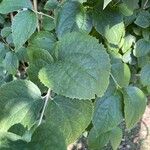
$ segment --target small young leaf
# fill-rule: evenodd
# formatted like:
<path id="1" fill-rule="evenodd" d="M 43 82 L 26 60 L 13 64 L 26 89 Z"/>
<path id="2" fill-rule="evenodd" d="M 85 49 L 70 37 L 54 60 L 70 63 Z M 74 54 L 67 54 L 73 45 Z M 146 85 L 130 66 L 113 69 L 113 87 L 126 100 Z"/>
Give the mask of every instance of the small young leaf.
<path id="1" fill-rule="evenodd" d="M 97 150 L 101 149 L 107 144 L 108 144 L 110 136 L 110 130 L 109 132 L 101 133 L 103 134 L 99 133 L 94 127 L 90 130 L 88 137 L 88 143 L 90 150 Z"/>
<path id="2" fill-rule="evenodd" d="M 0 130 L 5 131 L 7 131 L 11 126 L 15 124 L 20 123 L 26 127 L 30 128 L 35 122 L 37 118 L 39 112 L 41 108 L 43 103 L 41 99 L 41 93 L 37 86 L 32 83 L 33 82 L 28 81 L 16 80 L 18 81 L 13 81 L 4 85 L 1 87 L 0 88 Z"/>
<path id="3" fill-rule="evenodd" d="M 31 11 L 27 10 L 28 11 L 22 11 L 17 14 L 14 18 L 12 24 L 12 31 L 13 41 L 16 48 L 17 49 L 21 48 L 23 45 L 30 37 L 34 32 L 36 30 L 37 22 L 37 17 L 35 13 Z"/>
<path id="4" fill-rule="evenodd" d="M 122 136 L 122 130 L 118 127 L 117 127 L 113 129 L 110 134 L 110 140 L 113 150 L 117 150 L 117 149 L 119 146 L 121 142 L 123 134 Z"/>
<path id="5" fill-rule="evenodd" d="M 15 75 L 17 72 L 17 70 L 19 66 L 19 62 L 17 57 L 15 53 L 13 52 L 9 52 L 5 54 L 7 55 L 6 56 L 3 62 L 3 63 L 4 68 L 9 72 L 7 73 L 11 74 Z"/>
<path id="6" fill-rule="evenodd" d="M 150 63 L 146 65 L 142 68 L 141 73 L 141 80 L 143 85 L 146 86 L 150 85 Z"/>
<path id="7" fill-rule="evenodd" d="M 32 9 L 32 4 L 30 0 L 2 0 L 2 2 L 0 2 L 0 13 L 5 14 L 15 11 L 16 11 L 23 8 L 27 8 Z"/>
<path id="8" fill-rule="evenodd" d="M 93 112 L 93 106 L 91 101 L 87 100 L 86 101 L 84 100 L 80 101 L 76 99 L 71 99 L 64 97 L 60 96 L 56 96 L 53 101 L 49 102 L 45 115 L 48 123 L 51 123 L 58 127 L 63 134 L 66 140 L 66 143 L 69 144 L 75 141 L 82 133 L 87 127 L 90 124 Z"/>
<path id="9" fill-rule="evenodd" d="M 39 78 L 43 84 L 50 88 L 55 92 L 58 94 L 72 98 L 85 99 L 90 99 L 95 98 L 95 94 L 99 96 L 102 96 L 106 90 L 109 83 L 110 64 L 108 55 L 107 54 L 105 49 L 102 44 L 99 44 L 97 40 L 94 38 L 86 34 L 74 32 L 66 35 L 59 41 L 57 46 L 58 52 L 58 60 L 51 64 L 43 68 L 39 73 Z"/>
<path id="10" fill-rule="evenodd" d="M 124 87 L 123 94 L 124 98 L 124 102 L 125 106 L 124 105 L 125 120 L 127 128 L 130 129 L 134 127 L 135 125 L 139 120 L 142 116 L 144 112 L 146 107 L 147 99 L 143 92 L 138 88 L 137 87 L 129 86 L 125 88 Z"/>

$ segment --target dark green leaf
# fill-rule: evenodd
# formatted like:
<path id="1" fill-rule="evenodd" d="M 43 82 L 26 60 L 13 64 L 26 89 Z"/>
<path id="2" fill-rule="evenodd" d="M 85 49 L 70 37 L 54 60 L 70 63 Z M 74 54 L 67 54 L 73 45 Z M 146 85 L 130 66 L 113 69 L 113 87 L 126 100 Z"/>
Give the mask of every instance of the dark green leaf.
<path id="1" fill-rule="evenodd" d="M 75 141 L 82 133 L 87 127 L 90 123 L 92 118 L 93 110 L 92 102 L 87 100 L 85 102 L 85 100 L 80 101 L 76 99 L 71 99 L 64 97 L 60 96 L 56 96 L 53 101 L 49 102 L 49 104 L 45 115 L 46 115 L 47 122 L 51 123 L 58 127 L 63 134 L 66 140 L 67 144 L 69 144 Z"/>
<path id="2" fill-rule="evenodd" d="M 59 41 L 57 46 L 58 52 L 58 60 L 53 63 L 52 64 L 45 67 L 40 71 L 39 76 L 40 79 L 43 84 L 50 88 L 55 92 L 61 95 L 66 96 L 71 98 L 86 99 L 90 99 L 95 98 L 95 94 L 99 96 L 102 96 L 106 90 L 109 82 L 110 64 L 108 56 L 105 49 L 102 44 L 99 44 L 97 40 L 95 38 L 88 36 L 90 35 L 79 33 L 70 33 L 65 36 Z"/>
<path id="3" fill-rule="evenodd" d="M 19 10 L 23 8 L 28 8 L 32 9 L 32 4 L 30 0 L 2 0 L 2 2 L 0 2 L 0 13 L 5 14 L 15 11 Z"/>
<path id="4" fill-rule="evenodd" d="M 131 127 L 132 129 L 135 125 L 139 120 L 142 116 L 145 110 L 146 106 L 147 99 L 143 92 L 139 89 L 136 87 L 130 86 L 125 88 L 124 87 L 123 93 L 124 97 L 124 101 L 125 107 L 124 105 L 125 120 L 127 128 L 131 129 Z"/>
<path id="5" fill-rule="evenodd" d="M 31 11 L 27 10 L 26 11 L 22 11 L 17 14 L 14 18 L 12 24 L 12 31 L 13 41 L 16 48 L 17 49 L 21 48 L 23 44 L 27 41 L 34 32 L 36 30 L 37 22 L 37 17 L 35 13 Z"/>
<path id="6" fill-rule="evenodd" d="M 143 85 L 146 86 L 150 85 L 150 64 L 148 64 L 144 66 L 141 71 L 141 80 Z"/>
<path id="7" fill-rule="evenodd" d="M 107 132 L 111 130 L 118 125 L 122 121 L 123 117 L 122 104 L 122 100 L 121 96 L 117 93 L 116 93 L 108 97 L 106 97 L 98 98 L 96 103 L 95 106 L 95 110 L 93 118 L 93 124 L 94 128 L 98 131 L 99 134 Z"/>

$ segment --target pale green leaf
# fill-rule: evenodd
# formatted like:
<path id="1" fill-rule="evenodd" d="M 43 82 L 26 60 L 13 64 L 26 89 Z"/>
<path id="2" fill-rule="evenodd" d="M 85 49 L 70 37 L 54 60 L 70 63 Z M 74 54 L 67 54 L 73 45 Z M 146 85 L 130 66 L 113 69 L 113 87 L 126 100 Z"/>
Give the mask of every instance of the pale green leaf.
<path id="1" fill-rule="evenodd" d="M 27 8 L 32 9 L 32 4 L 30 0 L 2 0 L 2 2 L 0 2 L 0 13 L 5 14 L 15 11 L 19 10 L 23 8 Z"/>
<path id="2" fill-rule="evenodd" d="M 146 106 L 147 99 L 143 92 L 138 88 L 136 87 L 130 86 L 125 88 L 124 87 L 123 93 L 124 99 L 124 103 L 125 107 L 124 105 L 125 120 L 127 128 L 131 129 L 131 127 L 132 129 L 135 125 L 139 120 L 142 116 L 145 110 Z"/>
<path id="3" fill-rule="evenodd" d="M 53 101 L 50 101 L 49 103 L 45 114 L 47 122 L 50 123 L 54 124 L 54 126 L 57 126 L 63 134 L 66 140 L 67 144 L 69 144 L 75 141 L 82 133 L 87 127 L 90 123 L 92 118 L 93 111 L 93 107 L 92 102 L 88 100 L 80 101 L 76 99 L 71 99 L 64 97 L 60 96 L 56 96 Z"/>
<path id="4" fill-rule="evenodd" d="M 134 51 L 134 55 L 137 57 L 141 57 L 146 55 L 150 53 L 150 41 L 146 41 L 145 39 L 141 39 L 137 41 L 135 45 Z"/>
<path id="5" fill-rule="evenodd" d="M 103 8 L 104 10 L 107 6 L 112 0 L 104 0 Z"/>
<path id="6" fill-rule="evenodd" d="M 123 134 L 122 136 L 122 130 L 118 127 L 117 127 L 113 129 L 110 134 L 110 142 L 112 146 L 113 150 L 117 150 L 117 149 L 119 146 L 121 142 Z"/>
<path id="7" fill-rule="evenodd" d="M 97 40 L 94 38 L 86 34 L 80 33 L 75 33 L 77 32 L 68 34 L 61 39 L 58 43 L 57 47 L 58 51 L 58 60 L 51 64 L 45 67 L 40 71 L 39 76 L 40 79 L 43 84 L 52 89 L 55 93 L 72 98 L 85 99 L 90 99 L 95 98 L 95 94 L 99 96 L 102 96 L 106 90 L 109 83 L 110 64 L 108 55 L 107 54 L 105 49 L 102 44 L 99 44 Z"/>
<path id="8" fill-rule="evenodd" d="M 140 0 L 123 0 L 123 1 L 127 6 L 129 9 L 133 11 L 134 10 L 139 8 L 139 3 L 138 5 L 139 1 Z"/>
<path id="9" fill-rule="evenodd" d="M 12 22 L 12 35 L 14 44 L 16 48 L 17 49 L 21 48 L 24 43 L 25 45 L 25 43 L 30 37 L 34 32 L 36 30 L 37 22 L 37 17 L 35 13 L 29 10 L 25 10 L 27 11 L 22 11 L 17 14 L 14 18 Z"/>
<path id="10" fill-rule="evenodd" d="M 118 125 L 122 121 L 123 117 L 122 103 L 122 99 L 120 95 L 118 93 L 114 93 L 114 94 L 108 97 L 103 96 L 105 97 L 99 98 L 97 99 L 94 113 L 93 120 L 92 120 L 94 128 L 98 131 L 99 134 L 107 132 L 111 130 Z"/>
<path id="11" fill-rule="evenodd" d="M 143 85 L 146 86 L 150 85 L 150 64 L 148 64 L 144 66 L 141 71 L 141 80 Z"/>
<path id="12" fill-rule="evenodd" d="M 132 35 L 128 34 L 130 35 L 128 35 L 124 37 L 124 41 L 123 45 L 121 49 L 123 53 L 127 52 L 132 46 L 135 42 L 136 40 L 136 38 Z"/>
<path id="13" fill-rule="evenodd" d="M 6 131 L 7 130 L 13 125 L 19 123 L 20 123 L 26 127 L 30 128 L 35 122 L 37 118 L 39 112 L 42 106 L 41 93 L 37 86 L 35 85 L 31 82 L 26 80 L 24 81 L 20 80 L 16 80 L 6 84 L 1 87 L 0 88 L 0 130 Z"/>

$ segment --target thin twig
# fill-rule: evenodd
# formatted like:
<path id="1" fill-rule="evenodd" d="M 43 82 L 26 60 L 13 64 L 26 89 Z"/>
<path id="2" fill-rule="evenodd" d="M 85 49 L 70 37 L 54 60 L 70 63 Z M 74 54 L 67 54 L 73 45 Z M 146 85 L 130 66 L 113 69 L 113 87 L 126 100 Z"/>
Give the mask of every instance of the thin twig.
<path id="1" fill-rule="evenodd" d="M 38 12 L 37 0 L 33 0 L 33 4 L 35 12 L 34 10 L 35 14 L 36 12 L 37 18 L 38 18 L 38 16 L 37 12 Z M 37 27 L 38 33 L 40 30 L 40 28 L 39 19 L 38 19 L 37 20 Z"/>
<path id="2" fill-rule="evenodd" d="M 10 13 L 11 23 L 13 20 L 13 13 Z"/>
<path id="3" fill-rule="evenodd" d="M 53 19 L 55 18 L 51 16 L 41 12 L 39 12 L 35 10 L 33 10 L 34 12 L 40 15 L 48 17 L 52 19 Z"/>
<path id="4" fill-rule="evenodd" d="M 42 123 L 42 120 L 47 106 L 49 99 L 50 97 L 51 99 L 51 89 L 48 89 L 47 96 L 46 94 L 45 101 L 42 111 L 39 121 L 38 126 Z"/>
<path id="5" fill-rule="evenodd" d="M 110 75 L 114 81 L 116 85 L 120 88 L 121 88 L 121 87 L 116 80 L 112 74 L 110 72 Z"/>
<path id="6" fill-rule="evenodd" d="M 143 9 L 146 9 L 146 6 L 149 0 L 146 0 L 143 6 Z"/>

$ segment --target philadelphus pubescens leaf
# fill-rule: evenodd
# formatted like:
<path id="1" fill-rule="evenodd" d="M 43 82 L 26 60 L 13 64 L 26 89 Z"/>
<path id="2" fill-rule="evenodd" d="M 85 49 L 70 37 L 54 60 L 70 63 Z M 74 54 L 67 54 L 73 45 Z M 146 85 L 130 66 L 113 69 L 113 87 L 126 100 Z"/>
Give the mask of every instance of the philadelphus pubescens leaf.
<path id="1" fill-rule="evenodd" d="M 33 133 L 31 142 L 28 145 L 28 150 L 35 150 L 33 149 L 38 150 L 66 150 L 67 148 L 65 141 L 65 139 L 59 129 L 58 126 L 53 126 L 48 123 L 47 124 L 43 124 L 37 128 L 35 132 Z"/>
<path id="2" fill-rule="evenodd" d="M 15 124 L 20 123 L 26 127 L 30 128 L 35 122 L 37 118 L 39 112 L 42 106 L 41 93 L 37 86 L 32 83 L 32 82 L 25 80 L 26 81 L 18 80 L 17 81 L 13 81 L 4 85 L 1 87 L 0 88 L 0 130 L 7 131 L 11 126 Z"/>
<path id="3" fill-rule="evenodd" d="M 58 55 L 58 60 L 57 60 L 53 63 L 43 68 L 39 73 L 39 77 L 42 83 L 51 89 L 58 94 L 72 98 L 85 99 L 90 99 L 95 98 L 95 94 L 99 96 L 102 96 L 106 90 L 109 83 L 110 63 L 109 58 L 103 45 L 98 43 L 98 41 L 94 38 L 86 34 L 82 33 L 78 33 L 74 32 L 76 33 L 70 33 L 65 36 L 61 39 L 60 40 L 57 45 Z"/>
<path id="4" fill-rule="evenodd" d="M 125 104 L 124 108 L 125 116 L 125 120 L 127 128 L 131 129 L 131 127 L 132 129 L 135 125 L 139 120 L 142 116 L 145 110 L 146 106 L 147 99 L 143 92 L 138 88 L 137 87 L 129 86 L 125 88 L 124 88 L 123 92 L 124 100 L 124 104 Z"/>
<path id="5" fill-rule="evenodd" d="M 144 39 L 141 39 L 137 41 L 135 45 L 134 52 L 133 52 L 136 57 L 141 57 L 146 55 L 150 53 L 150 41 L 148 41 Z"/>
<path id="6" fill-rule="evenodd" d="M 92 102 L 88 100 L 80 101 L 76 99 L 71 99 L 64 97 L 60 96 L 56 96 L 53 101 L 49 102 L 47 109 L 45 114 L 47 122 L 50 123 L 54 124 L 54 126 L 57 126 L 63 134 L 66 140 L 66 143 L 69 144 L 75 141 L 82 133 L 87 127 L 90 124 L 93 112 L 93 107 Z"/>
<path id="7" fill-rule="evenodd" d="M 37 22 L 37 17 L 35 13 L 29 10 L 25 10 L 27 11 L 22 11 L 17 14 L 14 18 L 12 22 L 12 35 L 14 44 L 16 48 L 17 49 L 21 48 L 34 32 L 36 30 Z"/>
<path id="8" fill-rule="evenodd" d="M 81 30 L 85 31 L 90 32 L 90 31 L 92 27 L 92 21 L 88 14 L 87 13 L 85 8 L 77 1 L 66 1 L 63 6 L 59 11 L 58 16 L 56 22 L 56 32 L 58 36 L 58 37 L 62 37 L 65 34 L 72 31 L 76 31 Z"/>
<path id="9" fill-rule="evenodd" d="M 143 85 L 145 86 L 150 85 L 150 63 L 146 65 L 142 68 L 141 73 L 141 80 Z"/>
<path id="10" fill-rule="evenodd" d="M 122 101 L 121 96 L 117 93 L 112 95 L 108 97 L 106 97 L 98 98 L 96 103 L 95 108 L 93 119 L 92 121 L 94 127 L 100 135 L 101 132 L 101 134 L 107 132 L 111 130 L 115 127 L 121 122 L 123 118 L 122 105 Z"/>
<path id="11" fill-rule="evenodd" d="M 125 31 L 122 15 L 117 11 L 113 10 L 109 8 L 106 9 L 102 11 L 97 11 L 93 12 L 93 17 L 94 25 L 96 29 L 108 42 L 112 44 L 117 45 L 120 43 L 121 39 L 125 32 Z"/>
<path id="12" fill-rule="evenodd" d="M 104 0 L 103 9 L 107 8 L 106 7 L 112 0 Z"/>
<path id="13" fill-rule="evenodd" d="M 23 8 L 28 8 L 32 9 L 32 4 L 30 0 L 2 0 L 2 2 L 0 2 L 0 13 L 5 14 L 15 11 L 16 11 Z"/>

